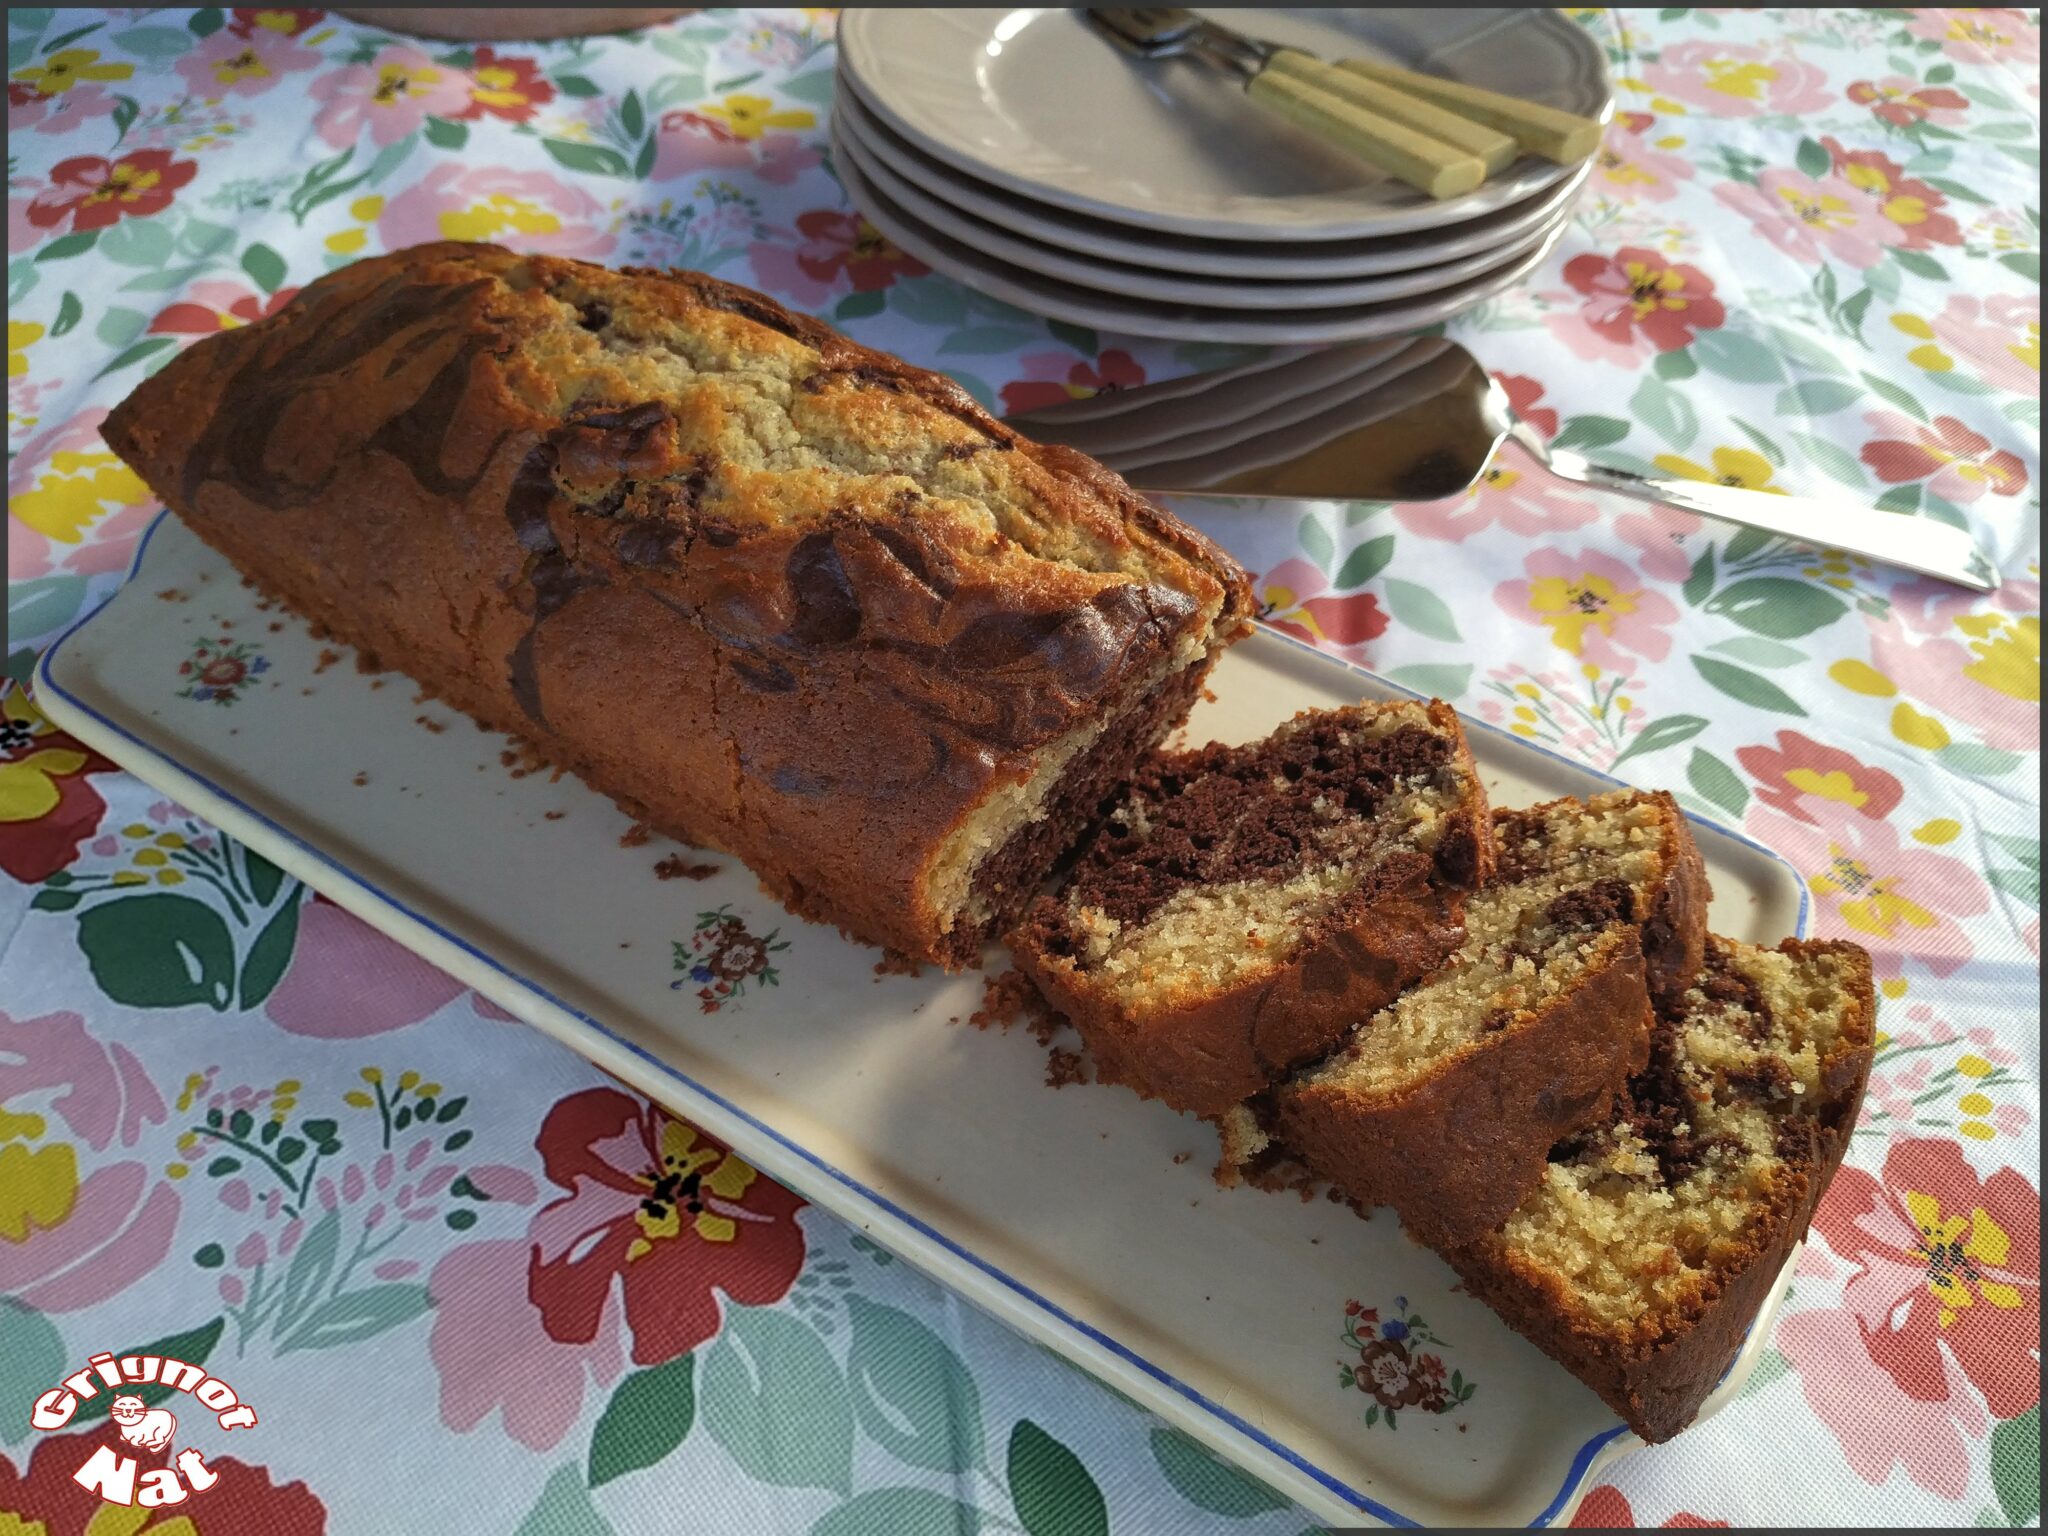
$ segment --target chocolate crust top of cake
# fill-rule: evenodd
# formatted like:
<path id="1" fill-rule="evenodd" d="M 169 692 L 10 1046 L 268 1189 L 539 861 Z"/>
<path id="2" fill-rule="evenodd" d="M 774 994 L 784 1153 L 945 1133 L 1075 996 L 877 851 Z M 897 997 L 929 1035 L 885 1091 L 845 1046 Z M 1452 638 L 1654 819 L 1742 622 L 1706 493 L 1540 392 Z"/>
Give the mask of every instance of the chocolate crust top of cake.
<path id="1" fill-rule="evenodd" d="M 975 880 L 1019 830 L 1042 823 L 1067 769 L 1112 780 L 1186 709 L 1196 673 L 1245 628 L 1252 605 L 1243 572 L 1218 548 L 1081 455 L 1021 439 L 950 381 L 859 345 L 758 295 L 699 274 L 628 270 L 447 242 L 362 261 L 316 281 L 275 316 L 197 344 L 140 387 L 109 416 L 105 437 L 186 520 L 277 596 L 496 726 L 521 733 L 680 836 L 732 848 L 792 905 L 913 955 L 961 962 L 1029 891 L 979 889 Z M 1031 864 L 1004 877 L 1033 883 L 1086 812 L 1067 806 Z M 1179 704 L 1127 742 L 1112 727 L 1170 692 Z"/>

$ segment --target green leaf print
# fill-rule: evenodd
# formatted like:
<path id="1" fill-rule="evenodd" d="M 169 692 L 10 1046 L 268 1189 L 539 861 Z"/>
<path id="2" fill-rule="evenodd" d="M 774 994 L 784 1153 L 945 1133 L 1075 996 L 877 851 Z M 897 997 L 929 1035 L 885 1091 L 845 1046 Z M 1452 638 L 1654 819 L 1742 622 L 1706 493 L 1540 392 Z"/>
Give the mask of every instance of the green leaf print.
<path id="1" fill-rule="evenodd" d="M 131 1348 L 114 1350 L 117 1355 L 133 1354 L 175 1359 L 198 1365 L 206 1363 L 220 1339 L 227 1319 L 218 1317 L 202 1326 Z M 96 1397 L 83 1401 L 71 1421 L 74 1427 L 94 1421 L 104 1416 L 111 1408 L 114 1394 L 103 1392 Z M 172 1395 L 172 1390 L 160 1382 L 131 1387 L 132 1394 L 149 1404 L 161 1402 Z"/>
<path id="2" fill-rule="evenodd" d="M 595 1509 L 577 1466 L 568 1465 L 558 1469 L 550 1476 L 534 1506 L 516 1528 L 512 1536 L 615 1536 L 615 1528 Z"/>
<path id="3" fill-rule="evenodd" d="M 810 1536 L 978 1536 L 982 1517 L 974 1507 L 929 1490 L 912 1487 L 890 1487 L 871 1490 L 827 1513 L 811 1528 Z"/>
<path id="4" fill-rule="evenodd" d="M 1597 415 L 1580 415 L 1565 419 L 1550 445 L 1555 448 L 1602 448 L 1621 441 L 1632 431 L 1630 423 L 1623 419 Z"/>
<path id="5" fill-rule="evenodd" d="M 303 1350 L 331 1348 L 368 1339 L 424 1315 L 433 1305 L 425 1285 L 389 1283 L 344 1293 L 314 1307 L 297 1330 L 278 1344 L 277 1353 L 282 1355 Z"/>
<path id="6" fill-rule="evenodd" d="M 291 1334 L 308 1314 L 327 1286 L 338 1260 L 340 1237 L 340 1217 L 338 1211 L 328 1211 L 312 1228 L 293 1255 L 286 1271 L 275 1321 L 275 1333 L 280 1339 Z"/>
<path id="7" fill-rule="evenodd" d="M 1808 713 L 1784 690 L 1761 675 L 1711 657 L 1693 656 L 1692 665 L 1711 686 L 1740 702 L 1771 711 L 1803 717 Z"/>
<path id="8" fill-rule="evenodd" d="M 724 1330 L 705 1356 L 701 1389 L 705 1428 L 750 1477 L 777 1487 L 819 1487 L 845 1495 L 851 1491 L 855 1431 L 854 1414 L 842 1373 L 821 1338 L 807 1323 L 787 1313 L 729 1306 Z"/>
<path id="9" fill-rule="evenodd" d="M 592 1434 L 587 1483 L 593 1489 L 627 1473 L 652 1466 L 676 1450 L 690 1432 L 695 1416 L 695 1356 L 688 1353 L 674 1360 L 628 1375 L 614 1392 Z"/>
<path id="10" fill-rule="evenodd" d="M 1161 1426 L 1150 1431 L 1151 1453 L 1168 1481 L 1183 1498 L 1208 1513 L 1239 1520 L 1287 1508 L 1287 1502 L 1262 1483 L 1226 1463 L 1181 1431 Z"/>
<path id="11" fill-rule="evenodd" d="M 558 163 L 572 171 L 618 177 L 629 177 L 631 167 L 619 152 L 608 147 L 564 140 L 544 139 L 541 146 Z"/>
<path id="12" fill-rule="evenodd" d="M 1832 165 L 1831 156 L 1825 147 L 1811 138 L 1803 138 L 1798 144 L 1795 156 L 1795 163 L 1800 171 L 1809 177 L 1818 178 L 1828 174 Z"/>
<path id="13" fill-rule="evenodd" d="M 1705 718 L 1687 715 L 1674 715 L 1655 720 L 1645 727 L 1609 765 L 1610 771 L 1633 757 L 1659 751 L 1683 743 L 1702 732 L 1709 723 Z"/>
<path id="14" fill-rule="evenodd" d="M 1723 378 L 1746 383 L 1781 383 L 1787 378 L 1779 352 L 1763 342 L 1741 332 L 1724 328 L 1700 332 L 1689 349 L 1702 368 Z"/>
<path id="15" fill-rule="evenodd" d="M 1452 665 L 1417 664 L 1394 668 L 1386 674 L 1391 681 L 1429 697 L 1454 700 L 1463 695 L 1469 686 L 1473 668 L 1471 664 Z"/>
<path id="16" fill-rule="evenodd" d="M 152 61 L 176 58 L 189 51 L 196 40 L 186 29 L 164 26 L 139 26 L 111 36 L 106 40 L 123 51 Z"/>
<path id="17" fill-rule="evenodd" d="M 1396 541 L 1395 535 L 1386 535 L 1361 544 L 1348 555 L 1335 577 L 1333 585 L 1340 590 L 1353 589 L 1367 584 L 1391 563 Z"/>
<path id="18" fill-rule="evenodd" d="M 1747 664 L 1776 668 L 1794 665 L 1807 660 L 1805 653 L 1793 647 L 1755 636 L 1738 636 L 1716 642 L 1706 649 Z"/>
<path id="19" fill-rule="evenodd" d="M 142 268 L 160 268 L 168 262 L 174 250 L 174 240 L 171 230 L 158 218 L 128 218 L 120 221 L 104 231 L 98 244 L 99 255 L 120 264 Z"/>
<path id="20" fill-rule="evenodd" d="M 93 248 L 99 240 L 99 230 L 90 230 L 64 235 L 43 245 L 36 253 L 33 259 L 38 263 L 63 259 L 80 254 Z"/>
<path id="21" fill-rule="evenodd" d="M 1007 1474 L 1012 1499 L 1020 1522 L 1029 1536 L 1109 1536 L 1108 1510 L 1099 1486 L 1076 1455 L 1029 1419 L 1017 1421 L 1009 1440 Z"/>
<path id="22" fill-rule="evenodd" d="M 901 1310 L 854 1295 L 848 1302 L 853 1334 L 848 1371 L 860 1427 L 888 1453 L 909 1465 L 933 1471 L 961 1472 L 984 1463 L 982 1414 L 977 1386 L 959 1356 L 925 1324 Z"/>
<path id="23" fill-rule="evenodd" d="M 1847 612 L 1847 604 L 1826 589 L 1783 577 L 1758 576 L 1741 579 L 1721 589 L 1704 604 L 1705 611 L 1729 618 L 1752 632 L 1776 639 L 1790 639 L 1808 635 L 1836 621 Z"/>
<path id="24" fill-rule="evenodd" d="M 134 1007 L 169 1008 L 205 1003 L 222 1012 L 230 1006 L 235 991 L 236 961 L 234 941 L 225 921 L 206 903 L 179 894 L 153 893 L 111 900 L 86 910 L 79 919 L 78 941 L 99 987 L 113 1001 Z"/>
<path id="25" fill-rule="evenodd" d="M 1748 791 L 1738 775 L 1719 758 L 1701 748 L 1695 747 L 1688 764 L 1687 775 L 1690 786 L 1705 800 L 1734 816 L 1741 816 L 1749 797 Z"/>
<path id="26" fill-rule="evenodd" d="M 2040 1507 L 2040 1464 L 2041 1442 L 2040 1411 L 2038 1403 L 2023 1415 L 1997 1424 L 1991 1435 L 1991 1472 L 2000 1505 L 2012 1526 L 2027 1526 L 2038 1518 Z"/>
<path id="27" fill-rule="evenodd" d="M 263 927 L 243 960 L 237 991 L 238 1006 L 244 1009 L 256 1008 L 270 995 L 284 975 L 293 953 L 299 922 L 299 903 L 293 899 L 278 910 Z"/>
<path id="28" fill-rule="evenodd" d="M 1636 416 L 1655 431 L 1675 450 L 1682 452 L 1690 448 L 1698 435 L 1700 424 L 1696 410 L 1684 396 L 1660 379 L 1651 376 L 1644 378 L 1631 400 L 1630 405 Z"/>
<path id="29" fill-rule="evenodd" d="M 51 339 L 60 338 L 76 327 L 83 314 L 83 304 L 75 293 L 67 290 L 62 297 L 57 315 L 49 332 Z"/>
<path id="30" fill-rule="evenodd" d="M 6 1361 L 9 1379 L 26 1384 L 56 1381 L 69 1365 L 60 1332 L 40 1311 L 12 1298 L 0 1296 L 0 1360 Z M 32 1427 L 30 1419 L 31 1399 L 26 1391 L 12 1391 L 0 1397 L 0 1444 L 16 1444 L 28 1437 Z"/>
<path id="31" fill-rule="evenodd" d="M 1716 566 L 1713 546 L 1707 546 L 1699 555 L 1681 589 L 1682 595 L 1690 606 L 1698 606 L 1712 591 L 1716 578 Z"/>
<path id="32" fill-rule="evenodd" d="M 1304 516 L 1297 537 L 1302 550 L 1319 570 L 1328 573 L 1335 562 L 1335 544 L 1330 532 L 1316 512 Z"/>
<path id="33" fill-rule="evenodd" d="M 1833 414 L 1853 405 L 1862 398 L 1862 392 L 1857 386 L 1838 380 L 1810 380 L 1788 387 L 1779 394 L 1773 410 L 1777 416 L 1816 416 Z"/>

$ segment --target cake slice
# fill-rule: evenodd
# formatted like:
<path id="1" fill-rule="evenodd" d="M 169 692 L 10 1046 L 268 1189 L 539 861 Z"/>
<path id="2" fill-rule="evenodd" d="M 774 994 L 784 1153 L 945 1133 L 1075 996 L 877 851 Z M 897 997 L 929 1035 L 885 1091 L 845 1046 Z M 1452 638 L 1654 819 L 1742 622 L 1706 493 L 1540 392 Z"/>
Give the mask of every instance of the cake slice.
<path id="1" fill-rule="evenodd" d="M 1681 811 L 1666 793 L 1616 792 L 1493 814 L 1499 864 L 1492 882 L 1465 903 L 1465 941 L 1443 966 L 1363 1022 L 1334 1054 L 1278 1086 L 1261 1110 L 1260 1128 L 1356 1202 L 1393 1206 L 1416 1236 L 1438 1243 L 1467 1241 L 1503 1221 L 1541 1177 L 1550 1147 L 1573 1131 L 1604 1118 L 1615 1095 L 1647 1058 L 1653 979 L 1696 972 L 1703 949 L 1707 886 L 1703 864 Z M 1240 1117 L 1225 1152 L 1241 1156 L 1262 1139 Z"/>
<path id="2" fill-rule="evenodd" d="M 1686 1426 L 1728 1368 L 1839 1164 L 1855 1124 L 1873 1051 L 1875 1007 L 1869 958 L 1851 943 L 1790 941 L 1771 951 L 1715 937 L 1697 983 L 1659 1017 L 1647 1067 L 1633 1078 L 1610 1120 L 1555 1147 L 1541 1182 L 1497 1231 L 1443 1253 L 1471 1291 L 1601 1396 L 1644 1440 L 1658 1443 Z"/>
<path id="3" fill-rule="evenodd" d="M 1260 742 L 1155 756 L 1114 806 L 1059 895 L 1039 899 L 1012 940 L 1018 964 L 1086 1040 L 1100 1076 L 1199 1115 L 1219 1115 L 1295 1067 L 1324 1053 L 1351 1028 L 1453 952 L 1461 940 L 1459 902 L 1492 867 L 1487 801 L 1454 710 L 1440 702 L 1403 701 L 1300 714 Z"/>

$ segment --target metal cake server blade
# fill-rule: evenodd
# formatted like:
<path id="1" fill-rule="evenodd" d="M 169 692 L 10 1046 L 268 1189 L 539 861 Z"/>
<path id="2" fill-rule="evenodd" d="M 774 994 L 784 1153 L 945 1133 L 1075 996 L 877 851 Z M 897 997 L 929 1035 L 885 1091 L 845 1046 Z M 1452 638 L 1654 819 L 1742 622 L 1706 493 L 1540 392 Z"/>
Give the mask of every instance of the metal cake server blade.
<path id="1" fill-rule="evenodd" d="M 1439 337 L 1354 344 L 1222 371 L 1198 389 L 1185 379 L 1101 395 L 1006 419 L 1025 436 L 1078 449 L 1115 469 L 1138 488 L 1155 493 L 1388 501 L 1434 500 L 1460 493 L 1482 474 L 1501 443 L 1511 438 L 1559 477 L 1767 532 L 1819 549 L 1838 550 L 1980 591 L 1996 590 L 2000 574 L 1968 530 L 1929 518 L 1887 513 L 1866 506 L 1630 471 L 1552 446 L 1514 415 L 1504 392 L 1467 348 Z"/>

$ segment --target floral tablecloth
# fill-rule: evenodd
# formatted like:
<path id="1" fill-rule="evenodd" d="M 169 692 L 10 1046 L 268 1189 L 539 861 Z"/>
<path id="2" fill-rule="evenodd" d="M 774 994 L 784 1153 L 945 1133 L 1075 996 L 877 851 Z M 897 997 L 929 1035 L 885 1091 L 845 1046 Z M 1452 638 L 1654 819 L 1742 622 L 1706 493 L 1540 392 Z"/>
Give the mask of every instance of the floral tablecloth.
<path id="1" fill-rule="evenodd" d="M 693 266 L 760 287 L 1013 409 L 1211 366 L 1233 354 L 1046 323 L 924 271 L 851 213 L 826 153 L 834 29 L 830 12 L 712 12 L 642 34 L 542 45 L 456 47 L 385 37 L 315 10 L 10 10 L 8 683 L 0 771 L 0 1531 L 42 1536 L 403 1530 L 917 1533 L 1298 1532 L 1312 1522 L 1121 1399 L 985 1318 L 539 1035 L 506 1027 L 487 1005 L 48 725 L 22 687 L 38 649 L 115 587 L 155 503 L 96 435 L 108 406 L 193 339 L 270 314 L 321 271 L 418 240 L 468 237 L 619 263 Z M 1748 1395 L 1706 1426 L 1620 1465 L 1583 1505 L 1581 1523 L 2024 1524 L 2038 1519 L 2039 20 L 2033 11 L 1583 12 L 1609 45 L 1621 103 L 1574 230 L 1529 284 L 1454 323 L 1541 432 L 1619 463 L 1969 523 L 2007 578 L 1988 599 L 1561 484 L 1511 451 L 1464 497 L 1416 506 L 1185 506 L 1253 566 L 1274 622 L 1520 734 L 1679 797 L 1784 852 L 1812 884 L 1816 932 L 1868 945 L 1882 982 L 1882 1043 L 1863 1120 Z M 262 1411 L 205 1497 L 181 1508 L 105 1508 L 69 1479 L 101 1422 L 35 1429 L 33 1398 L 102 1349 L 206 1361 Z M 176 657 L 187 708 L 228 708 L 264 660 L 259 636 Z M 772 956 L 713 914 L 711 984 L 772 1010 Z M 1333 1361 L 1404 1349 L 1396 1320 L 1362 1316 L 1331 1340 Z M 1333 1371 L 1331 1414 L 1368 1412 L 1370 1390 Z"/>

